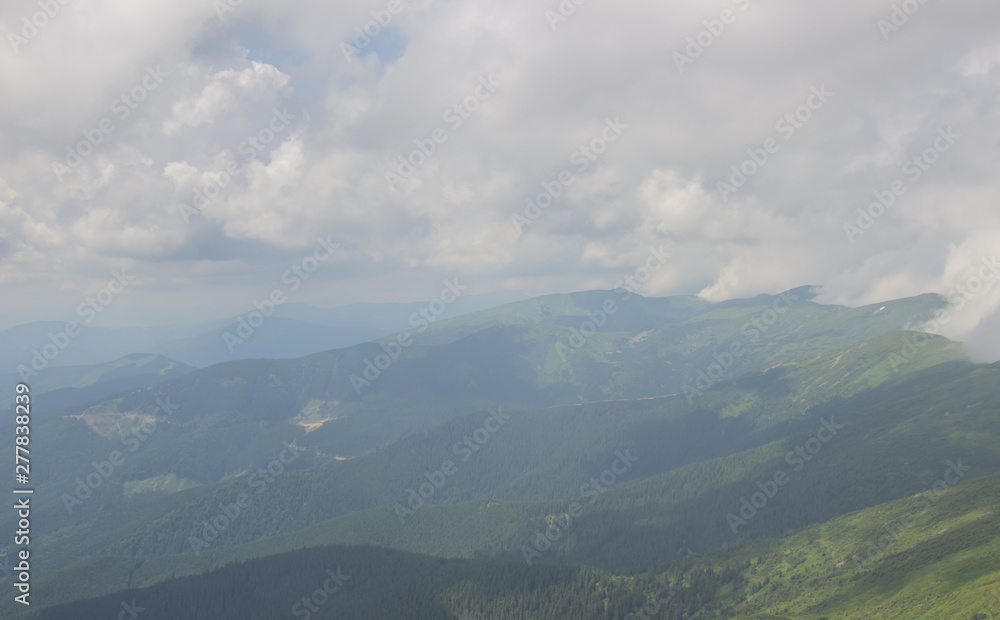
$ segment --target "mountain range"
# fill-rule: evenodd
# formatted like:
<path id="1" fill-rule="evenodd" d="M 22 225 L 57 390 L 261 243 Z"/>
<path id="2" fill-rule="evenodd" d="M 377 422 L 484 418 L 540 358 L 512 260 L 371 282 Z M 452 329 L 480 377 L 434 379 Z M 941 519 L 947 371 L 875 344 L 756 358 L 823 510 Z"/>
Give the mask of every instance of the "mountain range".
<path id="1" fill-rule="evenodd" d="M 816 303 L 816 288 L 807 286 L 776 294 L 711 303 L 695 296 L 648 298 L 621 290 L 552 295 L 507 303 L 449 318 L 432 314 L 374 340 L 286 359 L 241 359 L 198 369 L 162 355 L 131 355 L 111 364 L 47 370 L 33 386 L 33 585 L 39 594 L 28 614 L 9 595 L 0 602 L 0 614 L 37 618 L 95 618 L 143 607 L 142 618 L 232 617 L 593 618 L 974 618 L 989 611 L 1000 576 L 994 513 L 1000 472 L 1000 365 L 972 363 L 962 344 L 914 330 L 948 306 L 942 297 L 930 294 L 854 308 Z M 2 532 L 17 529 L 8 515 Z"/>

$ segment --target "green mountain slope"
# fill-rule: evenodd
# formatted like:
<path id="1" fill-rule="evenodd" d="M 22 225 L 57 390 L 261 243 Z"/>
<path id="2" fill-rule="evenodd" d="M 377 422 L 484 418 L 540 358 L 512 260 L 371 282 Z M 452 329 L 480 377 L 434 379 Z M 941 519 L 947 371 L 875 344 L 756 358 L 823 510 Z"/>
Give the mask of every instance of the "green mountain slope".
<path id="1" fill-rule="evenodd" d="M 184 375 L 196 369 L 192 366 L 158 355 L 132 354 L 109 363 L 85 366 L 65 366 L 48 369 L 36 378 L 29 378 L 29 383 L 35 396 L 46 395 L 39 403 L 47 410 L 57 410 L 91 403 L 118 393 L 158 384 Z M 0 375 L 0 380 L 5 385 L 12 385 L 21 382 L 20 376 L 15 373 Z M 5 403 L 5 407 L 13 407 L 13 391 L 9 401 Z"/>
<path id="2" fill-rule="evenodd" d="M 245 360 L 202 369 L 156 387 L 136 390 L 85 408 L 70 409 L 36 421 L 38 460 L 53 464 L 35 476 L 41 489 L 61 495 L 81 471 L 92 469 L 138 430 L 142 449 L 130 449 L 125 473 L 135 488 L 161 488 L 165 479 L 185 481 L 182 485 L 209 484 L 247 471 L 282 442 L 294 439 L 309 450 L 296 463 L 297 468 L 337 458 L 356 456 L 472 411 L 490 406 L 525 407 L 603 400 L 654 397 L 681 392 L 698 397 L 708 384 L 875 338 L 932 312 L 942 300 L 931 295 L 859 309 L 815 305 L 802 297 L 779 316 L 772 309 L 781 298 L 771 296 L 707 305 L 691 298 L 648 300 L 635 296 L 619 311 L 628 328 L 654 321 L 669 321 L 637 332 L 599 332 L 575 341 L 580 328 L 557 325 L 586 316 L 580 303 L 615 293 L 594 292 L 528 301 L 433 324 L 438 336 L 454 332 L 448 343 L 398 348 L 398 359 L 356 392 L 351 381 L 379 356 L 390 359 L 381 345 L 370 344 L 293 360 Z M 542 312 L 550 323 L 495 326 L 467 336 L 456 335 L 468 326 L 494 322 L 497 312 L 512 320 L 527 320 L 522 312 Z M 131 497 L 121 485 L 116 495 L 108 495 L 109 485 L 100 490 L 102 506 L 120 505 Z M 71 512 L 38 525 L 43 530 L 81 522 Z M 735 345 L 743 345 L 741 354 L 725 360 Z M 771 327 L 752 325 L 776 316 Z M 941 360 L 922 355 L 921 362 Z M 35 405 L 45 407 L 44 394 Z"/>
<path id="3" fill-rule="evenodd" d="M 776 541 L 763 541 L 722 559 L 754 556 L 756 577 L 747 584 L 745 601 L 733 606 L 739 612 L 756 615 L 781 614 L 793 618 L 835 617 L 848 619 L 879 618 L 973 618 L 979 613 L 1000 611 L 1000 598 L 996 597 L 1000 579 L 1000 479 L 996 474 L 952 486 L 943 486 L 912 497 L 833 520 Z M 768 577 L 771 583 L 756 590 Z"/>
<path id="4" fill-rule="evenodd" d="M 809 410 L 837 395 L 848 395 L 878 378 L 889 379 L 889 357 L 899 335 L 887 335 L 873 341 L 793 363 L 708 393 L 692 405 L 682 396 L 516 412 L 484 413 L 460 417 L 433 430 L 364 456 L 299 472 L 281 470 L 281 484 L 271 484 L 275 476 L 263 468 L 284 449 L 281 444 L 268 446 L 267 457 L 248 474 L 217 484 L 110 513 L 107 506 L 125 492 L 130 464 L 126 462 L 121 477 L 112 476 L 81 503 L 75 484 L 65 483 L 61 496 L 47 499 L 65 505 L 79 515 L 94 515 L 89 530 L 100 533 L 96 538 L 80 535 L 81 528 L 67 529 L 70 543 L 61 535 L 51 535 L 59 566 L 102 549 L 130 549 L 129 554 L 179 553 L 190 547 L 187 532 L 217 513 L 219 504 L 229 504 L 241 493 L 267 492 L 262 501 L 268 519 L 256 518 L 234 524 L 221 544 L 234 544 L 307 526 L 336 515 L 406 500 L 410 489 L 425 483 L 425 472 L 439 471 L 444 461 L 453 461 L 458 471 L 429 501 L 433 503 L 463 501 L 481 497 L 539 501 L 573 496 L 582 481 L 605 470 L 617 451 L 632 447 L 644 455 L 631 474 L 634 479 L 655 475 L 691 463 L 738 452 L 814 428 L 817 415 Z M 912 361 L 905 371 L 914 372 L 934 359 L 950 359 L 959 352 L 952 343 L 940 338 L 927 347 L 927 356 Z M 151 443 L 142 450 L 169 449 L 169 442 Z M 309 456 L 300 454 L 288 469 L 296 468 Z M 165 534 L 157 524 L 165 518 L 172 524 Z M 829 382 L 819 386 L 821 375 Z"/>
<path id="5" fill-rule="evenodd" d="M 1000 609 L 1000 518 L 1000 473 L 956 483 L 860 511 L 775 539 L 762 539 L 705 557 L 689 558 L 666 570 L 624 575 L 582 567 L 531 566 L 495 561 L 440 560 L 405 553 L 359 547 L 317 547 L 228 565 L 204 576 L 178 579 L 18 616 L 37 619 L 114 617 L 125 606 L 141 607 L 147 618 L 277 617 L 348 618 L 559 618 L 622 619 L 632 617 L 693 618 L 899 620 L 942 618 L 985 619 Z M 324 595 L 312 596 L 325 586 Z"/>
<path id="6" fill-rule="evenodd" d="M 845 427 L 799 472 L 788 461 L 788 452 L 806 444 L 820 423 L 810 417 L 805 433 L 730 456 L 694 463 L 664 474 L 613 487 L 581 502 L 587 509 L 539 561 L 573 562 L 632 569 L 681 559 L 690 552 L 704 553 L 757 536 L 771 536 L 919 490 L 939 477 L 943 462 L 959 458 L 972 465 L 971 477 L 1000 469 L 1000 455 L 996 446 L 998 399 L 997 367 L 962 367 L 919 376 L 809 411 Z M 196 555 L 190 552 L 189 536 L 200 535 L 198 525 L 219 513 L 219 505 L 234 501 L 232 495 L 201 496 L 189 507 L 137 527 L 135 515 L 104 518 L 100 530 L 71 530 L 53 539 L 41 555 L 66 566 L 65 553 L 81 552 L 80 541 L 90 540 L 95 548 L 86 552 L 145 556 L 121 562 L 121 569 L 110 573 L 105 587 L 125 584 L 112 576 L 130 577 L 136 585 L 153 583 L 170 575 L 205 570 L 233 561 L 324 543 L 363 543 L 456 557 L 490 556 L 521 558 L 555 516 L 565 519 L 571 500 L 512 504 L 491 501 L 420 507 L 401 524 L 393 505 L 348 515 L 270 539 L 259 539 L 262 515 L 278 531 L 309 524 L 299 516 L 314 509 L 323 488 L 304 484 L 302 479 L 286 478 L 251 506 L 252 510 Z M 757 483 L 771 480 L 778 469 L 785 470 L 792 481 L 757 514 L 733 529 L 726 515 L 739 514 L 742 499 L 758 491 Z M 578 486 L 608 467 L 615 455 L 610 452 L 595 460 L 598 469 L 570 474 Z M 767 392 L 783 380 L 773 371 L 760 375 L 760 391 Z M 492 470 L 491 454 L 504 453 L 499 432 L 495 452 L 482 452 L 485 470 Z M 601 417 L 574 420 L 590 430 Z M 332 497 L 343 498 L 351 487 L 334 486 Z M 402 491 L 389 501 L 405 505 L 407 495 Z M 553 425 L 554 435 L 566 432 L 567 422 Z M 571 446 L 567 454 L 587 452 L 584 446 Z M 572 485 L 565 496 L 572 499 L 581 487 Z M 182 554 L 175 557 L 153 558 L 164 551 Z M 335 479 L 328 474 L 315 478 L 318 484 Z M 75 588 L 65 583 L 56 589 L 69 593 Z M 956 414 L 942 416 L 944 405 Z M 639 446 L 640 457 L 651 452 Z M 523 453 L 510 454 L 515 463 Z M 172 538 L 175 544 L 157 547 Z M 630 473 L 622 482 L 635 480 Z M 227 549 L 244 540 L 247 544 Z"/>
<path id="7" fill-rule="evenodd" d="M 591 333 L 580 320 L 602 321 L 585 306 L 615 293 L 595 292 L 523 302 L 433 325 L 358 394 L 342 379 L 391 346 L 374 344 L 292 360 L 247 360 L 210 368 L 81 409 L 38 416 L 32 447 L 44 467 L 32 475 L 37 487 L 39 554 L 34 573 L 73 600 L 83 595 L 72 576 L 92 575 L 90 594 L 155 583 L 240 561 L 321 544 L 367 544 L 459 558 L 523 559 L 540 533 L 566 517 L 574 500 L 593 499 L 562 538 L 539 552 L 541 562 L 589 564 L 612 570 L 636 570 L 831 519 L 920 489 L 921 477 L 958 453 L 977 462 L 972 477 L 998 470 L 996 368 L 971 366 L 956 342 L 896 330 L 940 308 L 940 297 L 926 296 L 855 309 L 819 305 L 793 293 L 709 305 L 692 298 L 638 299 L 632 316 L 616 313 Z M 792 480 L 755 510 L 743 508 L 747 499 L 774 487 L 781 468 Z M 627 470 L 598 483 L 629 454 Z M 347 447 L 381 446 L 390 437 L 397 441 L 359 455 Z M 228 515 L 218 535 L 208 536 L 220 514 Z M 872 467 L 891 475 L 871 476 Z"/>

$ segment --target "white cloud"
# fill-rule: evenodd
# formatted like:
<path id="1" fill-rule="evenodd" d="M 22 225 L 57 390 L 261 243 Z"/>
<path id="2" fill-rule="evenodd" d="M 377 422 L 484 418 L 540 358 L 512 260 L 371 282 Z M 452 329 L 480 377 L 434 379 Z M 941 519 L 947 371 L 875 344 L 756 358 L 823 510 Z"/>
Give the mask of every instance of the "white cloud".
<path id="1" fill-rule="evenodd" d="M 242 104 L 274 98 L 277 93 L 288 84 L 290 78 L 275 67 L 267 64 L 253 61 L 250 66 L 240 71 L 229 69 L 217 72 L 206 80 L 207 84 L 197 95 L 175 103 L 172 109 L 172 116 L 163 122 L 163 132 L 168 135 L 173 135 L 186 126 L 197 128 L 203 125 L 211 125 L 217 116 L 234 108 L 238 103 Z"/>
<path id="2" fill-rule="evenodd" d="M 990 73 L 996 66 L 1000 65 L 1000 42 L 996 44 L 976 49 L 972 51 L 961 59 L 960 64 L 960 70 L 961 74 L 966 77 L 983 76 Z"/>

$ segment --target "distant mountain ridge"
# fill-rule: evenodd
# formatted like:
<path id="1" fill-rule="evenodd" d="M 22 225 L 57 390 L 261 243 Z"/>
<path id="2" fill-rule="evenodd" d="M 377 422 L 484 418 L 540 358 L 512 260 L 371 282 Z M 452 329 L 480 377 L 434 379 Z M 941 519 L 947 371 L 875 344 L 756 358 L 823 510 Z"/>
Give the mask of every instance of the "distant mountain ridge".
<path id="1" fill-rule="evenodd" d="M 341 348 L 371 341 L 412 326 L 409 318 L 428 302 L 356 304 L 331 309 L 319 308 L 302 303 L 280 304 L 247 342 L 230 350 L 223 338 L 225 332 L 235 333 L 239 325 L 237 318 L 182 325 L 141 328 L 117 328 L 80 326 L 80 333 L 64 338 L 67 322 L 51 321 L 25 323 L 0 331 L 0 373 L 13 374 L 21 367 L 29 369 L 28 378 L 38 376 L 29 372 L 51 371 L 62 366 L 104 364 L 131 354 L 160 354 L 192 366 L 205 367 L 218 363 L 243 359 L 295 358 L 326 350 Z M 449 305 L 447 316 L 459 316 L 525 297 L 516 291 L 479 295 L 464 295 Z M 42 354 L 43 348 L 57 346 L 58 354 L 51 358 Z"/>

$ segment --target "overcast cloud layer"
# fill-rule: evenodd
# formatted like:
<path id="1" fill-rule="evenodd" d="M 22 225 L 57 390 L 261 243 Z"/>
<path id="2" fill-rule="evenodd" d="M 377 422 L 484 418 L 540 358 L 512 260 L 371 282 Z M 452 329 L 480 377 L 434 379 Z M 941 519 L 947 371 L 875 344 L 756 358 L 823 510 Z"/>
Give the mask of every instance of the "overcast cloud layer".
<path id="1" fill-rule="evenodd" d="M 399 13 L 389 0 L 344 3 L 183 0 L 68 0 L 38 29 L 24 24 L 42 10 L 36 2 L 6 0 L 0 13 L 0 222 L 0 276 L 9 315 L 64 318 L 122 268 L 135 278 L 104 317 L 144 315 L 156 320 L 189 308 L 236 314 L 281 287 L 292 300 L 331 306 L 360 301 L 404 301 L 436 297 L 443 279 L 457 277 L 476 294 L 507 288 L 534 293 L 611 287 L 644 263 L 653 247 L 673 254 L 641 292 L 648 295 L 699 293 L 712 299 L 770 293 L 805 284 L 824 285 L 820 300 L 851 305 L 930 292 L 953 293 L 1000 251 L 1000 7 L 995 0 L 910 0 L 894 4 L 884 1 L 795 2 L 791 0 L 563 2 L 564 21 L 557 0 L 454 1 L 399 0 Z M 1000 353 L 995 326 L 1000 287 L 987 282 L 940 332 Z M 293 293 L 281 275 L 313 253 L 320 237 L 342 247 Z M 539 214 L 524 208 L 563 172 L 574 181 Z M 435 149 L 406 179 L 398 163 L 421 144 Z M 226 166 L 237 170 L 211 201 L 192 203 L 196 190 L 212 192 Z M 748 151 L 768 160 L 736 188 Z M 890 208 L 869 207 L 898 180 Z M 592 158 L 573 153 L 603 135 Z M 373 11 L 389 24 L 374 28 Z M 366 26 L 376 37 L 355 38 Z"/>

